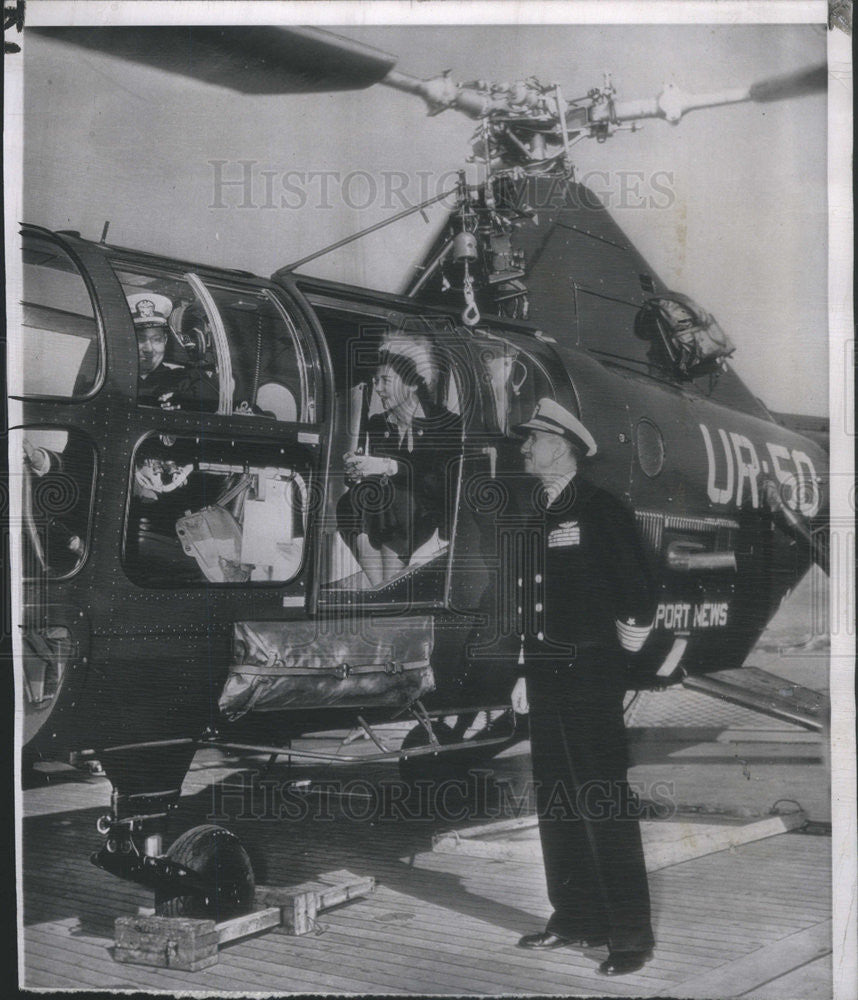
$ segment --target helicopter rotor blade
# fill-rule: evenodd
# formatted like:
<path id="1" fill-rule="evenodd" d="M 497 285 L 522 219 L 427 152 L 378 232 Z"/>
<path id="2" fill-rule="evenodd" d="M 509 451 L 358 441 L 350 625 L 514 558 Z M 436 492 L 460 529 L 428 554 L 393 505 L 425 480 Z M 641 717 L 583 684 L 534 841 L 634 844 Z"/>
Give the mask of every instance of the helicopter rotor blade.
<path id="1" fill-rule="evenodd" d="M 29 29 L 41 35 L 247 94 L 314 93 L 363 89 L 378 83 L 423 99 L 431 116 L 451 108 L 475 120 L 498 112 L 509 113 L 522 97 L 512 98 L 506 89 L 494 90 L 483 83 L 459 85 L 446 72 L 431 79 L 420 79 L 396 70 L 397 57 L 360 42 L 308 26 L 196 26 L 130 26 L 95 28 L 44 27 Z M 822 65 L 763 80 L 746 87 L 705 94 L 687 94 L 670 84 L 657 97 L 620 103 L 602 102 L 589 109 L 589 124 L 569 120 L 582 112 L 574 108 L 567 115 L 568 126 L 576 125 L 578 130 L 606 123 L 660 118 L 676 124 L 687 111 L 733 103 L 778 101 L 823 90 L 827 85 L 827 67 Z"/>
<path id="2" fill-rule="evenodd" d="M 760 81 L 747 87 L 733 88 L 708 94 L 687 94 L 672 84 L 667 85 L 658 97 L 614 104 L 612 117 L 617 121 L 628 121 L 646 118 L 661 118 L 675 124 L 689 111 L 734 103 L 778 101 L 816 92 L 827 88 L 827 67 L 823 65 Z M 609 120 L 612 111 L 605 104 L 593 109 L 590 120 L 597 122 Z"/>
<path id="3" fill-rule="evenodd" d="M 792 98 L 827 89 L 828 72 L 825 64 L 753 83 L 749 89 L 749 99 L 756 102 L 766 102 Z"/>
<path id="4" fill-rule="evenodd" d="M 367 45 L 315 28 L 305 27 L 235 26 L 199 26 L 115 27 L 93 28 L 44 27 L 30 30 L 44 36 L 248 94 L 312 93 L 366 88 L 384 79 L 396 64 L 396 57 Z"/>

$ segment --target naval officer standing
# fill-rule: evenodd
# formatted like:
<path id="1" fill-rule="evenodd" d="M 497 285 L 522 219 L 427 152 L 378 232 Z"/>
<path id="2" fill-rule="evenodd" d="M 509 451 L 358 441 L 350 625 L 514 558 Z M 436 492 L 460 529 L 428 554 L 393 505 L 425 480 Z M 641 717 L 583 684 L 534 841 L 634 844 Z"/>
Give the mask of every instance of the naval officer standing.
<path id="1" fill-rule="evenodd" d="M 598 450 L 592 435 L 572 413 L 551 399 L 543 398 L 529 421 L 515 429 L 526 438 L 521 449 L 526 472 L 537 478 L 533 493 L 534 518 L 528 529 L 528 569 L 518 575 L 523 651 L 513 695 L 514 710 L 530 714 L 532 758 L 548 894 L 554 910 L 545 931 L 521 937 L 522 948 L 546 949 L 564 946 L 609 947 L 609 956 L 598 969 L 603 975 L 620 975 L 639 970 L 651 955 L 654 942 L 650 919 L 650 901 L 639 826 L 627 783 L 627 752 L 623 710 L 628 655 L 641 648 L 650 630 L 653 611 L 653 587 L 631 517 L 613 497 L 577 477 L 579 463 Z"/>

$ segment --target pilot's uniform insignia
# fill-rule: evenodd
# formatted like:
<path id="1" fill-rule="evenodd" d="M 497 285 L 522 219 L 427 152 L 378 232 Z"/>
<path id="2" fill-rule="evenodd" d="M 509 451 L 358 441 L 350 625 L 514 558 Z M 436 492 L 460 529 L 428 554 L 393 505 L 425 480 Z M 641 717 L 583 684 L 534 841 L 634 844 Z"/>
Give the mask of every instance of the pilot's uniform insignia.
<path id="1" fill-rule="evenodd" d="M 549 548 L 558 547 L 567 547 L 580 544 L 580 528 L 577 521 L 567 521 L 559 523 L 559 526 L 550 531 L 547 544 Z"/>

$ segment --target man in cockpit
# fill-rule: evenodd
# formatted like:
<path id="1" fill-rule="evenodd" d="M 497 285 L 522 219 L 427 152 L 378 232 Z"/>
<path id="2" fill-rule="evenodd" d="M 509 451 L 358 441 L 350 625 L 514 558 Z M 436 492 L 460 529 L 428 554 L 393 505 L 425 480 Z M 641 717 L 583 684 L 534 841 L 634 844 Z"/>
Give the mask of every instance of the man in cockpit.
<path id="1" fill-rule="evenodd" d="M 147 291 L 127 296 L 138 343 L 138 402 L 143 405 L 159 406 L 164 409 L 175 409 L 188 404 L 207 410 L 217 408 L 218 388 L 201 371 L 170 363 L 165 360 L 169 335 L 169 319 L 174 305 L 168 297 L 159 293 Z"/>

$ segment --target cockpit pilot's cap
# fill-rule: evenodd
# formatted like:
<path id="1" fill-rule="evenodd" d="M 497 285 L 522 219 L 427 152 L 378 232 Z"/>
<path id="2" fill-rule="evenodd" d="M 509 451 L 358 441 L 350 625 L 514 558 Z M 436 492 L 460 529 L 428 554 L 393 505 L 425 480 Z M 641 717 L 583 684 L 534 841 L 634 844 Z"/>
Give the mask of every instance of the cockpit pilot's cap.
<path id="1" fill-rule="evenodd" d="M 173 303 L 167 296 L 154 292 L 147 291 L 128 295 L 127 299 L 135 327 L 139 328 L 167 326 L 168 319 L 173 309 Z"/>
<path id="2" fill-rule="evenodd" d="M 573 442 L 589 458 L 597 453 L 597 445 L 593 437 L 581 421 L 559 403 L 547 397 L 543 397 L 539 401 L 530 420 L 513 428 L 513 432 L 524 437 L 529 431 L 534 430 L 557 434 Z"/>

